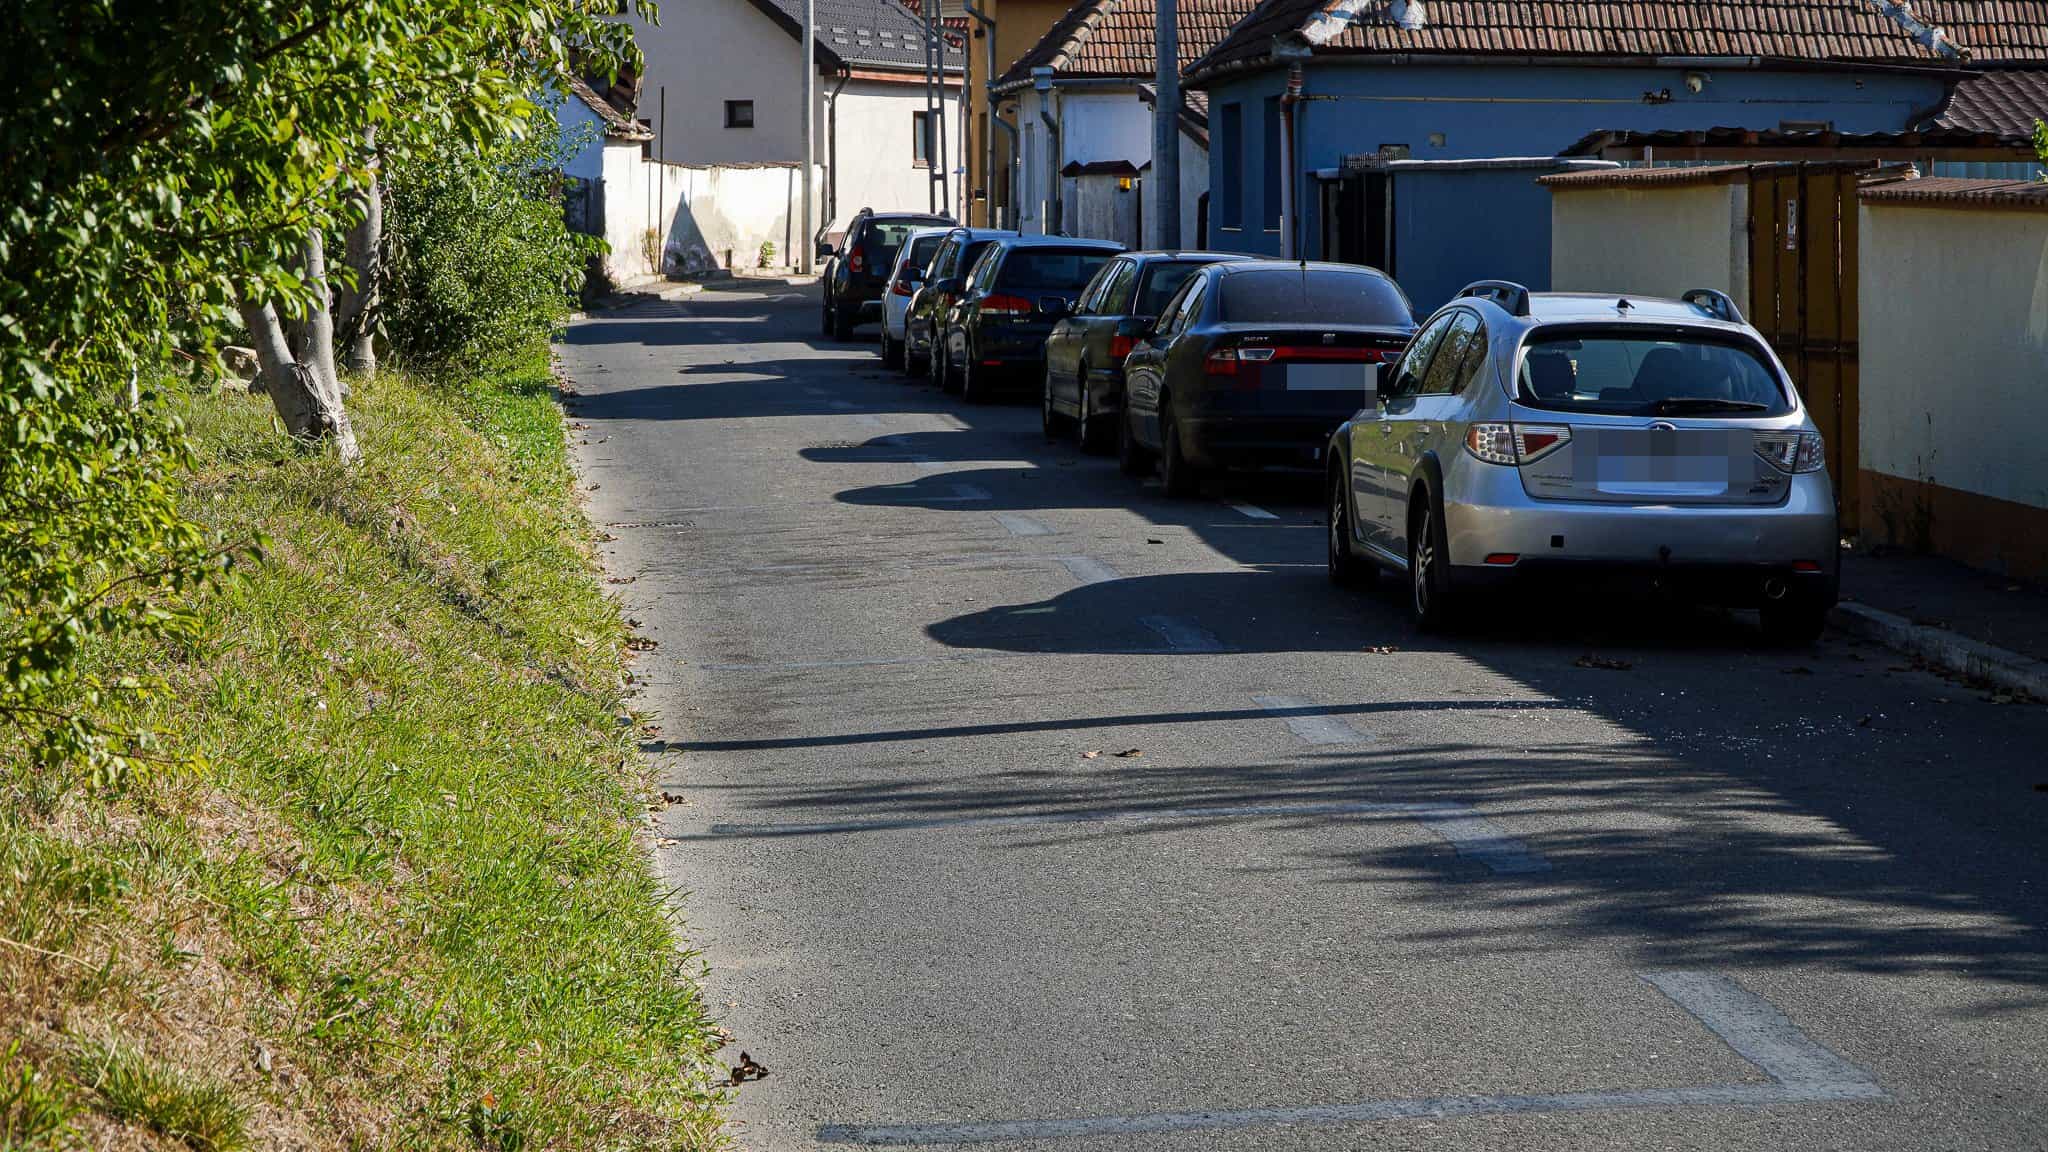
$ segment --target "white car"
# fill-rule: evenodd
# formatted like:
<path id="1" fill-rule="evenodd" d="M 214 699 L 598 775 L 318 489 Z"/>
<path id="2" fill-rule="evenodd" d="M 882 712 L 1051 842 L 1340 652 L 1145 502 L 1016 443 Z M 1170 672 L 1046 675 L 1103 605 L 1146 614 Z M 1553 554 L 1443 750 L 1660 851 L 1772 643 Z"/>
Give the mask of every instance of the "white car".
<path id="1" fill-rule="evenodd" d="M 883 293 L 883 310 L 881 354 L 885 366 L 894 368 L 903 366 L 905 351 L 905 317 L 912 299 L 923 282 L 930 261 L 945 236 L 955 229 L 951 226 L 918 229 L 908 234 L 901 245 Z"/>

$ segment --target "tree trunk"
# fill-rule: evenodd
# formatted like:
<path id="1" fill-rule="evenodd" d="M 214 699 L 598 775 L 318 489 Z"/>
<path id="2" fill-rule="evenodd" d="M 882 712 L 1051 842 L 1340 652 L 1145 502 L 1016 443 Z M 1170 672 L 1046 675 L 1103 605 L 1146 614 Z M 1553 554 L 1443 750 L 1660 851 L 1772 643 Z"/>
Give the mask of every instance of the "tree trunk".
<path id="1" fill-rule="evenodd" d="M 324 255 L 318 230 L 308 233 L 304 257 L 308 277 L 318 292 L 315 307 L 303 323 L 309 353 L 305 361 L 294 357 L 284 329 L 272 304 L 244 301 L 239 309 L 258 355 L 261 389 L 269 394 L 289 435 L 306 442 L 333 441 L 343 462 L 353 464 L 361 457 L 332 367 L 332 321 L 325 294 Z"/>
<path id="2" fill-rule="evenodd" d="M 362 197 L 363 216 L 345 235 L 344 264 L 354 272 L 354 285 L 344 285 L 336 294 L 336 332 L 343 347 L 346 365 L 353 372 L 366 375 L 374 373 L 377 367 L 374 340 L 382 235 L 381 179 L 373 159 L 370 182 Z M 375 127 L 370 128 L 367 140 L 370 149 L 375 149 Z"/>

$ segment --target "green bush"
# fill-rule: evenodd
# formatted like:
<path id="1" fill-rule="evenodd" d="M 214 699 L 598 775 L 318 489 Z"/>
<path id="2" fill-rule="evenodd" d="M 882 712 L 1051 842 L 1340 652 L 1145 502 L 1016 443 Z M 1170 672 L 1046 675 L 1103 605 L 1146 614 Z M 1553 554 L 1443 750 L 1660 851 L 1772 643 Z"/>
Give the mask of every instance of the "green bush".
<path id="1" fill-rule="evenodd" d="M 384 285 L 383 322 L 395 360 L 409 368 L 467 375 L 497 371 L 544 351 L 548 335 L 568 314 L 597 241 L 568 231 L 561 206 L 559 169 L 582 141 L 565 137 L 552 114 L 542 112 L 524 137 L 485 151 L 456 148 L 396 165 L 389 177 L 385 205 L 389 257 Z"/>

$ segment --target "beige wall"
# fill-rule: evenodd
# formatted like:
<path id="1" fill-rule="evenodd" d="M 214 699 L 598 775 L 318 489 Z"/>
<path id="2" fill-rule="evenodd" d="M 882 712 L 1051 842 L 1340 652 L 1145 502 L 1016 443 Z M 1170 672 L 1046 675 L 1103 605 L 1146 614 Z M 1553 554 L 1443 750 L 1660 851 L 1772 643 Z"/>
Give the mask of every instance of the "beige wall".
<path id="1" fill-rule="evenodd" d="M 926 211 L 931 205 L 930 169 L 915 165 L 913 114 L 927 110 L 927 100 L 922 82 L 910 84 L 850 79 L 838 98 L 836 125 L 838 135 L 836 204 L 829 230 L 840 230 L 862 206 L 882 211 Z M 949 166 L 958 166 L 958 88 L 947 106 L 945 159 Z M 941 201 L 938 210 L 957 216 L 957 205 Z M 948 186 L 957 194 L 957 179 Z"/>
<path id="2" fill-rule="evenodd" d="M 660 26 L 633 21 L 646 66 L 640 90 L 638 114 L 662 134 L 652 152 L 668 162 L 707 165 L 780 162 L 795 163 L 801 159 L 802 120 L 801 62 L 798 40 L 744 0 L 704 0 L 695 4 L 666 6 Z M 747 129 L 724 128 L 724 101 L 754 100 L 755 126 Z M 821 79 L 819 87 L 819 144 L 822 152 L 824 96 L 829 85 Z"/>
<path id="3" fill-rule="evenodd" d="M 1588 291 L 1672 297 L 1694 288 L 1712 288 L 1728 293 L 1746 313 L 1748 309 L 1747 189 L 1743 184 L 1717 184 L 1634 189 L 1609 187 L 1577 189 L 1564 185 L 1553 186 L 1553 232 L 1552 289 L 1562 291 Z"/>
<path id="4" fill-rule="evenodd" d="M 2038 509 L 2048 509 L 2048 451 L 2041 430 L 2048 425 L 2048 213 L 1975 208 L 1959 209 L 1879 204 L 1860 208 L 1861 466 L 1868 471 Z M 1874 509 L 1898 526 L 1912 515 L 1897 509 Z"/>

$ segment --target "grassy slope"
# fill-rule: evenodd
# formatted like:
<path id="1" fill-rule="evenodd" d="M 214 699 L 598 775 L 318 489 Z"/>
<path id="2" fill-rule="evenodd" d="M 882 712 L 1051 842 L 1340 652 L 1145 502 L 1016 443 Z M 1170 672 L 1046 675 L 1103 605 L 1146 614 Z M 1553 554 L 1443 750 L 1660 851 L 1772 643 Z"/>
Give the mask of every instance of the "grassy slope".
<path id="1" fill-rule="evenodd" d="M 369 462 L 354 475 L 282 445 L 263 399 L 227 396 L 189 402 L 204 461 L 190 483 L 191 504 L 213 523 L 270 536 L 270 560 L 206 602 L 206 639 L 198 649 L 102 652 L 102 673 L 162 675 L 174 690 L 146 716 L 193 765 L 63 789 L 0 767 L 0 1146 L 389 1148 L 693 1148 L 716 1144 L 715 1094 L 705 1079 L 711 1032 L 667 923 L 641 840 L 645 794 L 630 727 L 620 723 L 624 630 L 584 546 L 590 532 L 574 504 L 561 420 L 544 366 L 456 394 L 389 379 L 359 387 L 351 402 Z M 71 1134 L 34 1135 L 51 1114 L 68 1114 Z"/>

